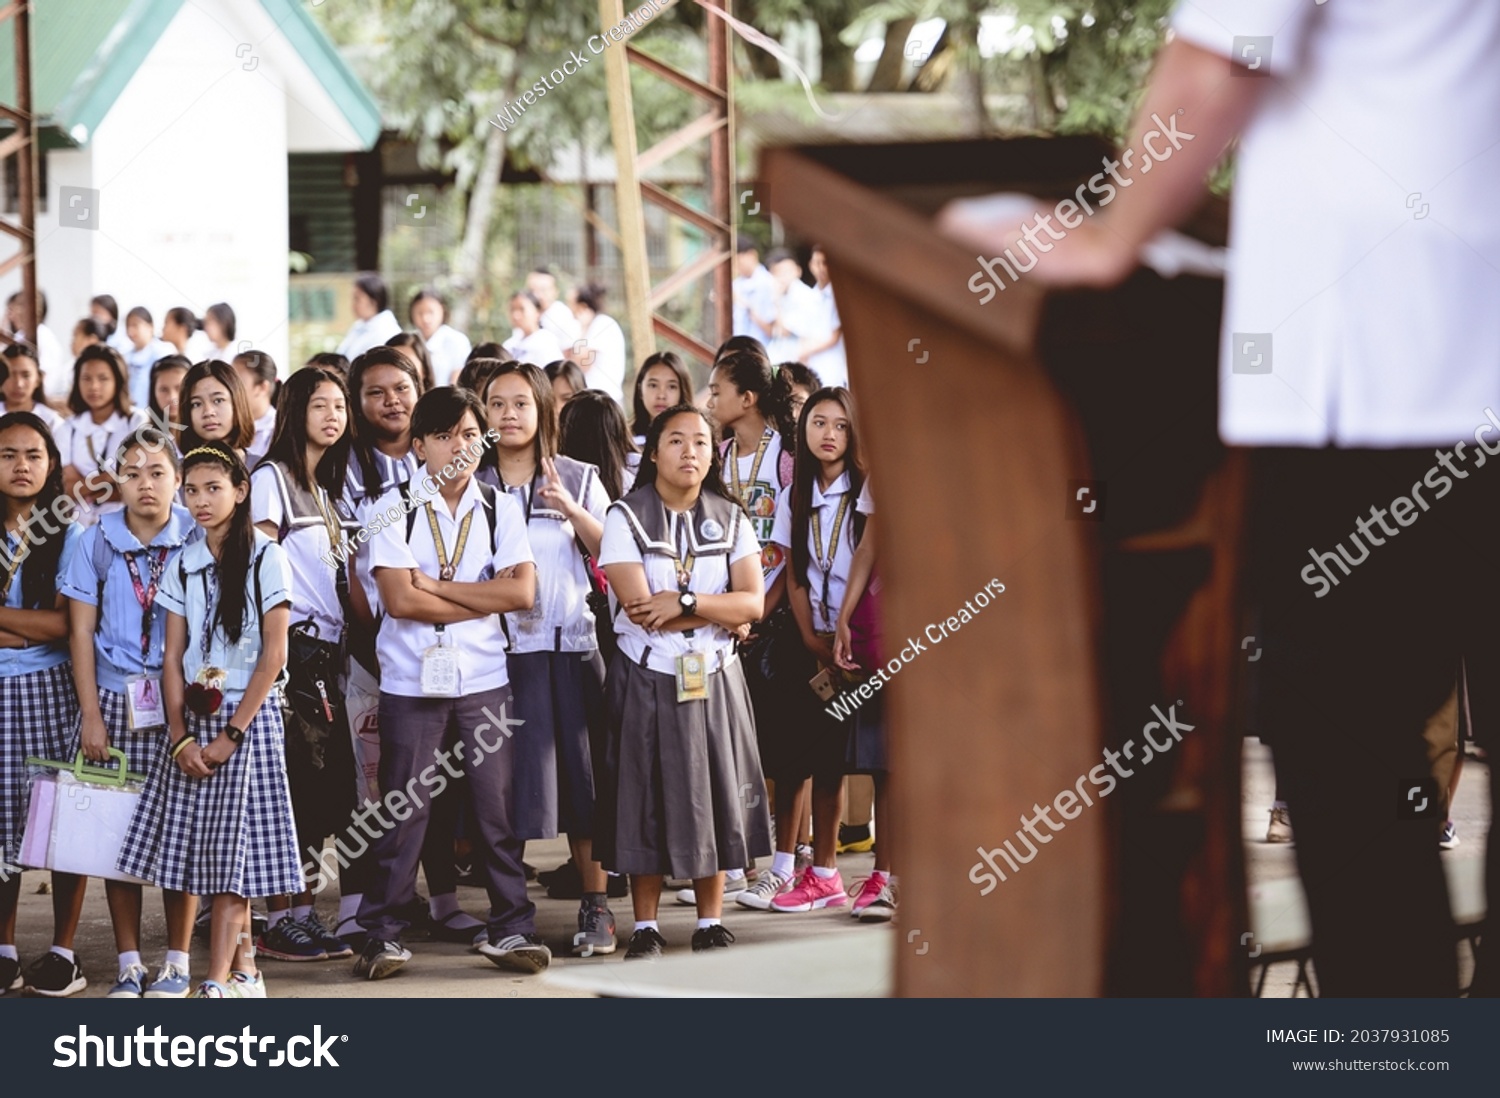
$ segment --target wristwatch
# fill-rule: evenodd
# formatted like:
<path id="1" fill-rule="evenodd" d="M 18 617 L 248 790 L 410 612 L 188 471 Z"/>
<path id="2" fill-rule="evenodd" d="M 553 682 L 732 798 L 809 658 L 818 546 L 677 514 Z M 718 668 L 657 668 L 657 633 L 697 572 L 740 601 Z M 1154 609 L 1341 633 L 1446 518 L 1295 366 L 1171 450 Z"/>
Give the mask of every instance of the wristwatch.
<path id="1" fill-rule="evenodd" d="M 238 744 L 242 742 L 245 736 L 245 732 L 231 724 L 225 727 L 224 735 L 231 743 Z"/>
<path id="2" fill-rule="evenodd" d="M 679 598 L 679 604 L 681 608 L 681 616 L 692 616 L 696 613 L 697 607 L 697 599 L 695 594 L 691 592 L 682 592 Z"/>

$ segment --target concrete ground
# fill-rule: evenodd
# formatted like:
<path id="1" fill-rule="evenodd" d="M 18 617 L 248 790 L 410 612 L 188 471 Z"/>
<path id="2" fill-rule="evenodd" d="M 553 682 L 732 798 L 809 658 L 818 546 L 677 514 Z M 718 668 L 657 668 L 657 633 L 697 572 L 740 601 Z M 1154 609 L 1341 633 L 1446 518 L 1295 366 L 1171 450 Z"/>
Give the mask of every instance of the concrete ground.
<path id="1" fill-rule="evenodd" d="M 582 994 L 552 986 L 548 976 L 519 977 L 503 972 L 462 945 L 413 939 L 406 943 L 415 956 L 397 975 L 377 983 L 352 978 L 352 960 L 289 963 L 266 959 L 261 961 L 270 997 L 363 997 L 386 998 L 439 997 L 569 997 Z M 859 924 L 847 914 L 848 908 L 799 914 L 775 914 L 757 911 L 727 903 L 724 922 L 736 936 L 736 945 L 809 939 L 837 935 L 891 935 L 890 924 Z M 528 890 L 537 907 L 538 929 L 555 955 L 550 972 L 559 973 L 574 965 L 621 965 L 632 923 L 629 897 L 610 901 L 621 930 L 620 947 L 613 955 L 574 960 L 568 953 L 576 926 L 578 900 L 549 900 L 544 889 L 532 881 Z M 91 881 L 75 949 L 90 983 L 83 997 L 104 997 L 114 980 L 117 962 L 102 882 Z M 18 922 L 18 946 L 24 964 L 50 945 L 51 896 L 38 891 L 49 882 L 45 872 L 25 873 Z M 659 920 L 671 956 L 687 952 L 697 913 L 665 894 Z M 143 936 L 145 962 L 153 972 L 160 962 L 166 931 L 156 891 L 146 890 Z M 528 842 L 525 860 L 543 871 L 555 867 L 569 857 L 564 839 Z M 848 854 L 838 859 L 846 887 L 873 868 L 873 854 Z M 483 919 L 488 905 L 482 889 L 459 887 L 460 905 L 470 914 Z M 330 886 L 317 900 L 317 911 L 331 927 L 337 910 L 337 886 Z M 203 974 L 208 962 L 207 947 L 195 940 L 192 956 L 194 974 Z M 638 961 L 615 971 L 624 990 Z"/>

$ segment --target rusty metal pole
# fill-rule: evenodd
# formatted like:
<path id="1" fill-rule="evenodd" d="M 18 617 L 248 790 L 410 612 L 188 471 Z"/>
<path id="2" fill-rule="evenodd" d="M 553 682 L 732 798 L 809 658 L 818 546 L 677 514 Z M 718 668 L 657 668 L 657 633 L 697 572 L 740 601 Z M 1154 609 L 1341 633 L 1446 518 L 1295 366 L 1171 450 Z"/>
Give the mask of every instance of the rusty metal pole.
<path id="1" fill-rule="evenodd" d="M 22 283 L 21 296 L 22 326 L 34 346 L 40 315 L 37 294 L 35 243 L 35 216 L 38 186 L 37 147 L 33 112 L 30 16 L 32 4 L 28 0 L 21 0 L 0 11 L 0 19 L 12 19 L 14 41 L 16 100 L 14 104 L 0 104 L 0 117 L 8 118 L 15 125 L 15 133 L 1 145 L 0 160 L 8 156 L 16 156 L 19 226 L 0 220 L 0 231 L 16 239 L 21 246 L 18 252 L 0 263 L 0 276 L 20 266 Z M 0 339 L 7 343 L 16 341 L 1 330 Z"/>
<path id="2" fill-rule="evenodd" d="M 708 171 L 708 207 L 714 217 L 729 227 L 728 232 L 717 234 L 710 247 L 733 256 L 736 248 L 735 161 L 733 102 L 732 31 L 727 22 L 710 17 L 706 19 L 708 40 L 708 83 L 722 92 L 722 100 L 714 104 L 714 115 L 725 118 L 725 125 L 710 136 Z M 714 269 L 712 286 L 713 318 L 716 346 L 730 337 L 732 330 L 732 296 L 733 258 Z M 732 0 L 705 0 L 709 5 L 731 14 Z"/>

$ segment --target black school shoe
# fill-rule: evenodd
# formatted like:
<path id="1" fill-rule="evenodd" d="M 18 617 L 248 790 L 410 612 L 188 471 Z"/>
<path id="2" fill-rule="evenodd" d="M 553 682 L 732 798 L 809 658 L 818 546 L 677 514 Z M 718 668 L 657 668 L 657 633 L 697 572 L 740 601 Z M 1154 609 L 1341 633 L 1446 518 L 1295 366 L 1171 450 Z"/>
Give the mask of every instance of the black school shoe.
<path id="1" fill-rule="evenodd" d="M 697 929 L 692 936 L 691 945 L 693 952 L 699 952 L 715 949 L 725 949 L 735 940 L 735 936 L 725 927 L 721 924 L 715 924 L 710 926 Z"/>
<path id="2" fill-rule="evenodd" d="M 19 960 L 4 956 L 0 956 L 0 996 L 23 988 L 24 980 Z"/>
<path id="3" fill-rule="evenodd" d="M 624 960 L 656 960 L 662 956 L 667 943 L 660 933 L 652 928 L 642 928 L 635 931 L 630 941 Z"/>
<path id="4" fill-rule="evenodd" d="M 87 988 L 87 981 L 77 960 L 70 961 L 54 951 L 49 950 L 27 968 L 24 978 L 23 995 L 60 998 L 73 995 Z"/>
<path id="5" fill-rule="evenodd" d="M 369 938 L 360 952 L 353 967 L 353 976 L 371 980 L 383 979 L 396 973 L 413 955 L 398 942 Z"/>

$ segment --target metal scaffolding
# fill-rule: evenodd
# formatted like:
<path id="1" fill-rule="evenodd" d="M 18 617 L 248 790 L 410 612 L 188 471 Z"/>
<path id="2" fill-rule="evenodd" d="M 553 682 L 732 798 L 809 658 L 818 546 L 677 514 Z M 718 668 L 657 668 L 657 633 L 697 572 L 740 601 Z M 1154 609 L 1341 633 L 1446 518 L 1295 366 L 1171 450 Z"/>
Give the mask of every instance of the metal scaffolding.
<path id="1" fill-rule="evenodd" d="M 0 165 L 13 157 L 18 188 L 18 225 L 0 217 L 0 230 L 18 242 L 18 250 L 0 262 L 0 278 L 19 267 L 22 281 L 21 296 L 22 328 L 34 342 L 39 315 L 37 291 L 35 243 L 35 220 L 38 186 L 38 150 L 32 104 L 31 30 L 30 23 L 32 4 L 27 0 L 19 0 L 0 7 L 0 23 L 10 22 L 14 33 L 15 82 L 13 103 L 0 102 L 0 115 L 14 126 L 14 130 L 0 141 Z M 7 343 L 16 341 L 0 328 L 0 339 Z"/>

